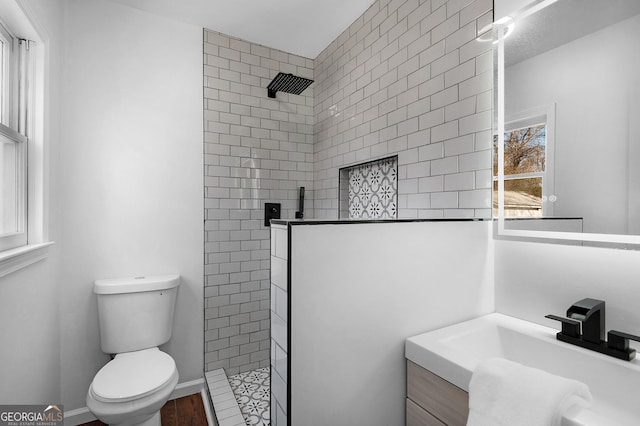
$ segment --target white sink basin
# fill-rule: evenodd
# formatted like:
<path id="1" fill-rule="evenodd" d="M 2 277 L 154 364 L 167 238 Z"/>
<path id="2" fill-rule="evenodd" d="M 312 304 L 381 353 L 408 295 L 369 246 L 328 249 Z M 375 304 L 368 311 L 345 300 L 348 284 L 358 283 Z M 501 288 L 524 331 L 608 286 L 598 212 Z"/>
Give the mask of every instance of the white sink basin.
<path id="1" fill-rule="evenodd" d="M 591 408 L 563 421 L 563 425 L 608 426 L 640 426 L 640 363 L 638 359 L 623 361 L 558 341 L 555 336 L 558 330 L 497 313 L 493 313 L 479 318 L 450 326 L 407 339 L 405 346 L 406 358 L 467 391 L 473 370 L 483 360 L 494 357 L 501 357 L 557 375 L 578 380 L 588 385 L 594 398 Z"/>

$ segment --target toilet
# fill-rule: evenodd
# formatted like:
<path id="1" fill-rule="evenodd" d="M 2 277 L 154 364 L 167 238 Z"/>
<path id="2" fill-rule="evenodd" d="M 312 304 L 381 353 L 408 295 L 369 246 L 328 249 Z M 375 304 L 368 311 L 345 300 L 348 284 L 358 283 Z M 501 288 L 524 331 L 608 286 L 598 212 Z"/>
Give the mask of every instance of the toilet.
<path id="1" fill-rule="evenodd" d="M 101 347 L 103 352 L 115 355 L 95 376 L 88 391 L 86 399 L 87 407 L 99 420 L 109 425 L 130 426 L 136 425 L 160 426 L 160 409 L 168 400 L 177 385 L 179 375 L 174 361 L 171 356 L 159 350 L 158 346 L 167 342 L 171 337 L 177 291 L 180 281 L 179 275 L 167 275 L 99 280 L 94 282 L 94 292 L 97 296 Z"/>

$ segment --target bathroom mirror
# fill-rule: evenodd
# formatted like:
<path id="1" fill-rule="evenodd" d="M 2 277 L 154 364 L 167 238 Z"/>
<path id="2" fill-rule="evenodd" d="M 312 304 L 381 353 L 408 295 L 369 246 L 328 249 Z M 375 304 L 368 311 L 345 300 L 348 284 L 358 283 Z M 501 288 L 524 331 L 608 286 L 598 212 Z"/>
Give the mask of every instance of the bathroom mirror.
<path id="1" fill-rule="evenodd" d="M 612 244 L 640 244 L 640 0 L 546 0 L 533 2 L 521 10 L 496 20 L 494 27 L 495 98 L 494 143 L 494 211 L 500 236 L 553 239 Z"/>

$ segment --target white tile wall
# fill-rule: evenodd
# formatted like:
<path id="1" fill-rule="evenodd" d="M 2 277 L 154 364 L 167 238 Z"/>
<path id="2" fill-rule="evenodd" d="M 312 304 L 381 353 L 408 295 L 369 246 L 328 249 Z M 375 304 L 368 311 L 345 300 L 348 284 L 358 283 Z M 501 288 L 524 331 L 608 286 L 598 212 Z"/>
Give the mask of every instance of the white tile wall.
<path id="1" fill-rule="evenodd" d="M 298 186 L 306 187 L 305 216 L 313 217 L 313 150 L 314 100 L 312 86 L 299 96 L 278 92 L 276 99 L 268 98 L 266 87 L 279 71 L 289 72 L 302 77 L 313 78 L 313 61 L 211 31 L 205 30 L 204 34 L 205 202 L 205 351 L 206 370 L 225 368 L 227 375 L 269 366 L 270 348 L 269 306 L 270 302 L 270 231 L 263 223 L 264 202 L 282 203 L 282 218 L 293 218 L 298 208 Z"/>
<path id="2" fill-rule="evenodd" d="M 288 332 L 287 328 L 288 316 L 288 230 L 286 226 L 278 225 L 273 225 L 271 231 L 271 263 L 272 267 L 271 274 L 271 385 L 272 396 L 271 401 L 271 424 L 275 426 L 287 424 L 287 393 L 288 373 L 287 369 L 288 343 Z"/>
<path id="3" fill-rule="evenodd" d="M 492 19 L 492 0 L 378 0 L 314 60 L 316 82 L 314 86 L 315 100 L 314 156 L 315 214 L 317 218 L 336 218 L 338 214 L 338 168 L 395 154 L 399 155 L 399 217 L 490 217 L 490 172 L 491 82 L 491 44 L 475 41 L 480 32 Z"/>

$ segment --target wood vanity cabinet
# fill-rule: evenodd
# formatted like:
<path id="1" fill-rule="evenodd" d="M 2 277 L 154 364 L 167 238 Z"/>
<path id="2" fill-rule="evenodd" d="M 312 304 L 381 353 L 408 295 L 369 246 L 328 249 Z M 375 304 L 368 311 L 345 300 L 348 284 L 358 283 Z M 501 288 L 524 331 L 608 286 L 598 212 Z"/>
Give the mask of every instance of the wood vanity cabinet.
<path id="1" fill-rule="evenodd" d="M 468 401 L 468 393 L 438 376 L 412 362 L 407 359 L 407 387 L 406 410 L 406 426 L 465 426 L 469 412 Z"/>

